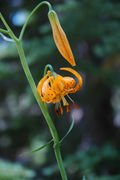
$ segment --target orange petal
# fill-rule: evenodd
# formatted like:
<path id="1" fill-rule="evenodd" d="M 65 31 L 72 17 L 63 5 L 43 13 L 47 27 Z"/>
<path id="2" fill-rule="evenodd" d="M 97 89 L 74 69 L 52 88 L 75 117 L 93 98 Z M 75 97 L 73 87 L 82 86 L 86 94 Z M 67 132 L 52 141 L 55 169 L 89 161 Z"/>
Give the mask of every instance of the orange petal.
<path id="1" fill-rule="evenodd" d="M 49 76 L 51 72 L 52 71 L 48 71 L 48 72 L 39 82 L 37 88 L 38 93 L 41 98 L 42 98 L 42 93 L 41 95 L 42 91 L 42 88 L 44 83 Z"/>
<path id="2" fill-rule="evenodd" d="M 69 91 L 69 93 L 75 93 L 76 92 L 81 88 L 82 84 L 82 79 L 80 75 L 78 74 L 80 73 L 78 73 L 74 70 L 70 68 L 60 68 L 60 70 L 63 70 L 68 71 L 75 75 L 78 79 L 79 82 L 78 83 L 76 86 L 76 87 Z"/>
<path id="3" fill-rule="evenodd" d="M 53 37 L 56 45 L 58 49 L 64 58 L 73 66 L 77 65 L 76 64 L 73 56 L 72 51 L 71 49 L 68 41 L 66 35 L 61 26 L 57 15 L 55 11 L 51 10 L 50 12 L 49 10 L 48 17 L 49 18 L 53 33 Z"/>
<path id="4" fill-rule="evenodd" d="M 49 96 L 50 98 L 50 92 L 51 94 L 52 90 L 49 84 L 52 79 L 53 81 L 53 76 L 49 77 L 48 80 L 47 78 L 43 84 L 41 91 L 42 91 L 43 96 Z"/>
<path id="5" fill-rule="evenodd" d="M 62 89 L 63 91 L 64 85 L 62 83 L 62 81 L 63 77 L 59 75 L 57 75 L 57 76 L 54 80 L 54 81 L 51 86 L 51 88 L 57 92 L 58 94 Z"/>

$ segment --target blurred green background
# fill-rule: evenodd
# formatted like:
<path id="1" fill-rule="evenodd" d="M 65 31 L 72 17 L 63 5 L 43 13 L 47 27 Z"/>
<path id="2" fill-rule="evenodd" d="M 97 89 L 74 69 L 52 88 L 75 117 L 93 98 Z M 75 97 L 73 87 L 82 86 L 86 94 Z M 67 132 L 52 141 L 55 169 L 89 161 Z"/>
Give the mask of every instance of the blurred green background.
<path id="1" fill-rule="evenodd" d="M 69 114 L 64 110 L 64 114 L 58 119 L 54 113 L 54 105 L 49 105 L 49 110 L 59 134 L 60 138 L 64 136 L 70 125 L 73 115 L 75 119 L 75 126 L 69 135 L 64 141 L 61 147 L 63 157 L 69 180 L 81 180 L 84 174 L 87 180 L 120 180 L 120 1 L 116 0 L 52 0 L 50 1 L 58 15 L 62 26 L 67 35 L 76 60 L 77 65 L 75 68 L 81 75 L 83 79 L 83 86 L 79 92 L 70 96 L 75 101 L 80 110 L 75 109 L 71 103 L 71 110 Z M 0 180 L 60 180 L 61 178 L 57 166 L 53 150 L 51 145 L 43 150 L 28 156 L 20 157 L 21 153 L 32 150 L 39 147 L 51 139 L 50 132 L 32 93 L 22 69 L 16 48 L 14 44 L 4 41 L 0 36 Z M 36 83 L 37 84 L 42 77 L 45 65 L 49 63 L 54 67 L 55 71 L 64 75 L 66 73 L 60 72 L 59 68 L 70 66 L 66 60 L 61 56 L 54 43 L 50 26 L 47 15 L 48 10 L 47 6 L 42 6 L 33 17 L 26 30 L 23 41 L 23 45 L 29 66 Z M 18 36 L 27 16 L 31 11 L 40 1 L 36 0 L 31 0 L 27 1 L 23 0 L 0 0 L 0 10 L 8 23 L 17 36 Z M 4 27 L 0 20 L 0 28 Z"/>

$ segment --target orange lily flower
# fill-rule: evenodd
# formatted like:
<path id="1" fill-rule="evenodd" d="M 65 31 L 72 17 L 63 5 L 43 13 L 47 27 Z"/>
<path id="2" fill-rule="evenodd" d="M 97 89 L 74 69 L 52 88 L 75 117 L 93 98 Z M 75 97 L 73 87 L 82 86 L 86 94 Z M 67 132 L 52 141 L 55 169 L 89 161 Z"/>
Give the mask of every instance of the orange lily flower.
<path id="1" fill-rule="evenodd" d="M 64 58 L 73 66 L 77 65 L 76 64 L 73 56 L 72 51 L 71 49 L 68 41 L 66 35 L 61 26 L 57 15 L 55 11 L 51 10 L 50 12 L 49 10 L 48 17 L 49 18 L 53 33 L 53 37 L 56 45 L 58 49 Z"/>
<path id="2" fill-rule="evenodd" d="M 63 106 L 67 106 L 67 112 L 70 112 L 70 108 L 69 104 L 66 99 L 65 96 L 68 96 L 69 99 L 72 101 L 75 108 L 78 108 L 73 100 L 69 97 L 68 94 L 77 92 L 81 87 L 82 85 L 82 79 L 80 75 L 74 70 L 70 68 L 60 68 L 60 70 L 63 70 L 68 71 L 75 75 L 77 77 L 78 81 L 78 83 L 71 77 L 64 77 L 55 73 L 51 73 L 51 71 L 48 71 L 46 75 L 41 79 L 37 87 L 37 90 L 43 102 L 48 103 L 52 103 L 56 104 L 55 109 L 55 111 L 59 117 L 59 113 L 58 108 L 60 108 L 60 111 L 62 115 L 63 113 L 63 109 L 60 102 L 61 102 L 62 99 L 63 105 Z"/>

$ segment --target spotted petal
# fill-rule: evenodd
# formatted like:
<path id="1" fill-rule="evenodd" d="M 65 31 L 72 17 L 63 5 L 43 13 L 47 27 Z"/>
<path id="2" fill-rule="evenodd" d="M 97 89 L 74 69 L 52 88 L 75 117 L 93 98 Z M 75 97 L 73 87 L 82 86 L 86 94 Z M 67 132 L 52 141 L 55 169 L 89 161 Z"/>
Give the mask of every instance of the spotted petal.
<path id="1" fill-rule="evenodd" d="M 79 73 L 74 70 L 71 68 L 60 68 L 60 70 L 64 70 L 70 72 L 76 76 L 78 80 L 78 83 L 77 84 L 73 89 L 69 90 L 69 93 L 75 93 L 76 92 L 81 88 L 82 84 L 82 79 Z"/>

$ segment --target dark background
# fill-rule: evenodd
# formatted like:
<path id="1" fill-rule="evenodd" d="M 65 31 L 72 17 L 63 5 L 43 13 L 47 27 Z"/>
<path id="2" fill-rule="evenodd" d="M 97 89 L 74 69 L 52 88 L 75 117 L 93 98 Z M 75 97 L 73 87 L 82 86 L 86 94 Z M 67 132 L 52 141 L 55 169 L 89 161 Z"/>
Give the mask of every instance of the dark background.
<path id="1" fill-rule="evenodd" d="M 71 110 L 69 114 L 64 110 L 64 114 L 58 119 L 54 111 L 54 105 L 49 105 L 49 111 L 57 129 L 60 137 L 64 136 L 70 125 L 73 115 L 75 119 L 75 125 L 73 129 L 61 146 L 62 154 L 65 164 L 69 180 L 81 180 L 84 174 L 87 180 L 120 180 L 120 87 L 120 1 L 114 0 L 52 0 L 50 1 L 58 15 L 62 26 L 67 35 L 73 51 L 77 66 L 75 68 L 81 75 L 83 79 L 83 85 L 80 91 L 70 96 L 80 108 L 76 110 L 70 102 Z M 21 153 L 32 150 L 39 147 L 52 138 L 47 125 L 31 91 L 21 66 L 17 51 L 14 43 L 5 42 L 0 36 L 0 180 L 24 180 L 28 179 L 39 180 L 61 180 L 53 150 L 51 145 L 43 150 L 28 156 L 20 157 Z M 53 40 L 51 28 L 47 17 L 48 7 L 43 5 L 33 17 L 28 26 L 24 35 L 23 41 L 23 45 L 29 66 L 36 83 L 37 84 L 42 77 L 45 65 L 49 63 L 53 66 L 55 71 L 63 75 L 58 68 L 70 66 L 66 60 L 61 56 L 56 47 Z M 40 1 L 36 0 L 31 0 L 27 1 L 23 0 L 0 0 L 0 10 L 13 31 L 18 36 L 26 18 L 31 11 Z M 0 20 L 0 28 L 4 27 Z"/>

